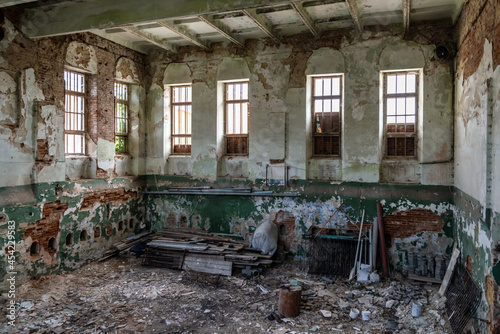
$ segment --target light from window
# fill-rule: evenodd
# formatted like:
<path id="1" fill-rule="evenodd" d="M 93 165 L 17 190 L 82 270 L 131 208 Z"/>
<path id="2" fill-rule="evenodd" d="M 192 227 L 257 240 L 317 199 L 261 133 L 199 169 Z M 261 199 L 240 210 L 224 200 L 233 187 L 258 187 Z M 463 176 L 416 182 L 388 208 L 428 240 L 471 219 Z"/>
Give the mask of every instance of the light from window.
<path id="1" fill-rule="evenodd" d="M 172 95 L 172 154 L 191 154 L 191 134 L 192 112 L 192 89 L 191 85 L 184 85 L 182 86 L 172 86 L 171 97 Z"/>
<path id="2" fill-rule="evenodd" d="M 326 77 L 313 77 L 313 96 L 312 100 L 313 106 L 313 154 L 319 156 L 340 156 L 341 130 L 342 87 L 342 76 L 328 76 Z"/>
<path id="3" fill-rule="evenodd" d="M 64 71 L 65 89 L 65 154 L 85 154 L 85 88 L 85 76 L 86 75 L 70 71 Z"/>
<path id="4" fill-rule="evenodd" d="M 248 131 L 249 109 L 248 86 L 248 82 L 239 82 L 235 83 L 225 83 L 225 127 L 226 153 L 229 155 L 248 155 Z"/>
<path id="5" fill-rule="evenodd" d="M 416 128 L 418 104 L 418 73 L 405 71 L 405 72 L 384 73 L 384 102 L 386 134 L 386 156 L 391 157 L 416 157 Z"/>
<path id="6" fill-rule="evenodd" d="M 128 100 L 128 88 L 127 84 L 115 82 L 114 85 L 115 107 L 115 153 L 126 153 L 128 150 L 128 133 L 129 129 Z"/>

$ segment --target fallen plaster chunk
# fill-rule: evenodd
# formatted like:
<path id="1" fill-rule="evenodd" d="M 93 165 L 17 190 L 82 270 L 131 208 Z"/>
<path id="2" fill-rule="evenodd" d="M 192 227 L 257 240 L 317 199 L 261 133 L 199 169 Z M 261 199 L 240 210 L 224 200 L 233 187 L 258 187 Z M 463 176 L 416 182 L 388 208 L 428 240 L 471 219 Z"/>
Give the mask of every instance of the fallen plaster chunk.
<path id="1" fill-rule="evenodd" d="M 327 318 L 331 318 L 332 317 L 332 313 L 330 311 L 326 310 L 320 310 L 320 311 L 323 316 L 323 317 Z"/>

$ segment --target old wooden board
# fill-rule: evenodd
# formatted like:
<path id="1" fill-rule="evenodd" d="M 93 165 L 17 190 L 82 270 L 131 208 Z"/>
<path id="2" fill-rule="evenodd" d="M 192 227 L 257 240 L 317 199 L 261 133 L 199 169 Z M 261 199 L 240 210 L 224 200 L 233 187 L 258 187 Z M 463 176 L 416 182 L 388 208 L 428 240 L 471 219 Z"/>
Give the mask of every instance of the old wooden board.
<path id="1" fill-rule="evenodd" d="M 155 240 L 147 244 L 150 247 L 178 250 L 202 251 L 206 250 L 208 247 L 207 245 L 187 244 L 186 243 L 170 242 L 158 240 Z"/>
<path id="2" fill-rule="evenodd" d="M 226 276 L 232 276 L 232 262 L 224 260 L 224 256 L 215 256 L 211 255 L 193 254 L 191 253 L 186 255 L 182 269 L 186 270 L 186 268 L 199 272 L 214 274 L 218 274 Z"/>
<path id="3" fill-rule="evenodd" d="M 418 281 L 422 281 L 432 283 L 442 284 L 442 280 L 431 277 L 423 276 L 410 273 L 408 274 L 408 278 L 414 280 Z"/>
<path id="4" fill-rule="evenodd" d="M 439 290 L 439 294 L 441 297 L 445 294 L 449 284 L 459 255 L 460 255 L 460 251 L 459 249 L 455 247 L 452 254 L 448 267 L 443 280 L 441 286 Z"/>

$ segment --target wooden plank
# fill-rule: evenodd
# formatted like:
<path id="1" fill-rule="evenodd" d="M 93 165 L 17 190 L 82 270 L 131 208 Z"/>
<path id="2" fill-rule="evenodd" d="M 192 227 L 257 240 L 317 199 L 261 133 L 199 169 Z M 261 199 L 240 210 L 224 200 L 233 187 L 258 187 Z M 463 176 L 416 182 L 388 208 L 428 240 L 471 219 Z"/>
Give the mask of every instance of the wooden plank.
<path id="1" fill-rule="evenodd" d="M 227 276 L 232 276 L 232 262 L 229 261 L 225 261 L 223 256 L 211 256 L 196 254 L 186 254 L 184 261 L 183 267 L 182 269 L 186 270 L 186 268 L 199 272 L 214 274 L 219 274 Z"/>
<path id="2" fill-rule="evenodd" d="M 251 261 L 255 261 L 259 258 L 257 256 L 251 255 L 230 254 L 229 254 L 226 254 L 225 257 L 226 259 L 233 260 L 240 260 Z"/>
<path id="3" fill-rule="evenodd" d="M 438 283 L 438 284 L 442 283 L 442 280 L 431 277 L 423 276 L 410 273 L 408 274 L 408 278 L 414 280 L 427 282 L 434 283 Z"/>
<path id="4" fill-rule="evenodd" d="M 439 294 L 441 297 L 445 294 L 451 279 L 459 254 L 460 256 L 460 251 L 455 245 L 446 273 L 439 290 Z"/>
<path id="5" fill-rule="evenodd" d="M 168 242 L 157 240 L 149 242 L 147 246 L 158 248 L 168 249 L 179 250 L 187 250 L 202 251 L 207 249 L 208 247 L 207 245 L 189 244 L 180 243 L 174 242 Z"/>

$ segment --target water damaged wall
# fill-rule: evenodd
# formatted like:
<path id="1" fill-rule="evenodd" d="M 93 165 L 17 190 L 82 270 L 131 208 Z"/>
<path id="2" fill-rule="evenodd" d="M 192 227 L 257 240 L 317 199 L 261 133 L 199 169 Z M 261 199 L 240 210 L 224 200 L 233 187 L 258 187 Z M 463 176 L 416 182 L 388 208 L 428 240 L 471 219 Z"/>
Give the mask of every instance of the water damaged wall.
<path id="1" fill-rule="evenodd" d="M 215 45 L 212 52 L 193 52 L 187 48 L 177 54 L 157 53 L 151 56 L 152 83 L 148 96 L 148 110 L 149 118 L 147 172 L 151 174 L 184 175 L 213 180 L 219 177 L 254 179 L 265 179 L 270 162 L 282 162 L 273 169 L 287 165 L 289 179 L 329 180 L 339 182 L 377 182 L 436 185 L 453 185 L 452 157 L 453 119 L 453 59 L 441 60 L 434 55 L 436 44 L 453 41 L 452 30 L 434 27 L 430 29 L 415 29 L 409 39 L 401 39 L 401 31 L 385 30 L 366 31 L 360 36 L 351 31 L 339 31 L 327 34 L 320 39 L 313 39 L 306 35 L 287 38 L 280 44 L 264 41 L 248 41 L 244 50 L 231 45 Z M 422 73 L 420 108 L 418 116 L 418 153 L 416 159 L 384 159 L 383 122 L 381 115 L 381 71 L 402 70 L 420 69 Z M 342 136 L 340 158 L 319 158 L 313 154 L 311 97 L 312 85 L 311 76 L 339 74 L 343 77 Z M 247 157 L 225 156 L 224 151 L 224 119 L 222 83 L 233 80 L 249 80 L 249 152 Z M 170 85 L 192 84 L 193 93 L 192 144 L 190 156 L 170 155 L 171 124 L 170 113 L 165 111 L 164 92 L 168 92 Z"/>
<path id="2" fill-rule="evenodd" d="M 174 186 L 210 185 L 215 187 L 228 185 L 265 187 L 266 179 L 287 181 L 290 187 L 277 190 L 300 192 L 299 198 L 201 197 L 175 197 L 147 196 L 147 216 L 155 228 L 166 226 L 195 226 L 244 238 L 264 220 L 276 221 L 281 213 L 295 220 L 294 239 L 290 249 L 292 254 L 304 256 L 304 237 L 311 227 L 323 224 L 343 201 L 353 220 L 360 221 L 361 208 L 367 210 L 367 222 L 376 218 L 376 201 L 383 201 L 386 215 L 391 215 L 389 240 L 394 268 L 403 270 L 405 254 L 409 251 L 425 254 L 443 254 L 450 251 L 453 241 L 453 210 L 450 187 L 453 183 L 453 59 L 439 59 L 435 54 L 436 45 L 453 41 L 453 31 L 447 27 L 415 28 L 407 39 L 402 39 L 402 31 L 386 29 L 367 30 L 361 35 L 351 31 L 330 32 L 318 40 L 305 35 L 285 38 L 283 43 L 276 44 L 271 41 L 247 41 L 245 49 L 230 45 L 215 45 L 212 52 L 201 52 L 186 48 L 175 55 L 161 52 L 151 54 L 152 83 L 148 96 L 148 131 L 146 172 L 155 176 L 148 178 L 148 186 L 153 189 Z M 381 115 L 381 71 L 405 70 L 421 70 L 420 111 L 418 115 L 418 142 L 416 159 L 388 159 L 384 157 L 383 122 Z M 319 157 L 313 155 L 311 95 L 313 76 L 337 74 L 343 76 L 343 96 L 341 152 L 339 157 Z M 227 156 L 224 150 L 224 111 L 222 82 L 249 80 L 249 156 Z M 192 84 L 193 96 L 191 155 L 174 155 L 170 150 L 171 134 L 171 120 L 167 96 L 171 85 Z M 347 218 L 341 214 L 332 221 L 332 227 L 342 227 Z M 408 233 L 398 233 L 405 228 Z"/>
<path id="3" fill-rule="evenodd" d="M 462 252 L 461 257 L 463 262 L 468 264 L 469 270 L 484 292 L 480 316 L 492 322 L 487 327 L 488 332 L 496 333 L 500 331 L 500 296 L 499 292 L 500 278 L 500 184 L 498 180 L 500 176 L 500 103 L 500 4 L 496 1 L 469 1 L 465 7 L 457 25 L 458 44 L 457 67 L 455 78 L 456 93 L 455 139 L 455 180 L 456 192 L 455 197 L 456 209 L 454 214 L 456 223 L 455 227 L 458 245 Z"/>
<path id="4" fill-rule="evenodd" d="M 362 34 L 350 30 L 325 33 L 319 40 L 306 35 L 287 37 L 280 44 L 265 40 L 247 40 L 244 49 L 230 44 L 215 44 L 208 53 L 194 47 L 182 47 L 177 54 L 157 51 L 147 57 L 88 33 L 33 40 L 25 38 L 8 19 L 4 20 L 5 36 L 0 43 L 0 190 L 0 277 L 6 276 L 7 233 L 10 220 L 16 223 L 16 266 L 23 279 L 74 268 L 100 257 L 112 244 L 136 232 L 165 227 L 197 227 L 246 239 L 261 222 L 270 220 L 284 226 L 289 254 L 307 260 L 308 233 L 314 226 L 345 227 L 349 218 L 360 222 L 362 210 L 366 210 L 365 222 L 374 222 L 377 202 L 383 204 L 386 233 L 392 270 L 404 270 L 406 253 L 449 254 L 454 244 L 461 250 L 461 258 L 484 293 L 479 316 L 490 321 L 487 331 L 493 332 L 498 326 L 500 269 L 500 187 L 497 180 L 500 175 L 499 99 L 500 23 L 498 1 L 468 1 L 455 30 L 439 26 L 413 26 L 405 39 L 399 27 L 366 28 Z M 384 159 L 383 120 L 381 116 L 381 71 L 408 70 L 421 71 L 416 157 L 411 159 Z M 341 74 L 343 82 L 342 132 L 340 157 L 319 158 L 313 155 L 311 95 L 311 76 Z M 64 68 L 86 73 L 88 88 L 86 150 L 84 157 L 64 154 Z M 224 155 L 224 113 L 221 82 L 249 80 L 249 155 L 236 157 Z M 174 155 L 171 151 L 171 121 L 167 98 L 170 85 L 193 84 L 191 155 Z M 143 190 L 163 190 L 171 186 L 252 187 L 299 194 L 295 197 L 191 196 L 144 195 Z M 129 83 L 129 138 L 127 154 L 115 154 L 113 81 Z M 435 52 L 437 44 L 458 45 L 456 58 L 440 59 Z M 345 211 L 329 218 L 342 203 Z M 286 184 L 269 186 L 267 178 Z"/>
<path id="5" fill-rule="evenodd" d="M 451 188 L 442 186 L 413 186 L 360 183 L 345 183 L 339 184 L 323 181 L 291 181 L 288 187 L 268 187 L 262 179 L 255 183 L 221 178 L 214 182 L 156 175 L 148 177 L 149 190 L 160 191 L 173 186 L 182 186 L 243 187 L 254 186 L 260 189 L 270 189 L 277 193 L 297 193 L 295 197 L 236 196 L 170 195 L 148 194 L 145 200 L 147 209 L 146 217 L 154 229 L 160 229 L 165 226 L 172 227 L 190 227 L 199 228 L 248 240 L 258 225 L 265 221 L 271 221 L 281 226 L 283 220 L 295 222 L 285 227 L 287 236 L 291 231 L 292 238 L 289 250 L 291 256 L 297 256 L 307 261 L 308 238 L 314 227 L 346 228 L 350 219 L 360 223 L 362 210 L 366 212 L 364 221 L 371 224 L 377 216 L 376 204 L 381 201 L 384 210 L 386 234 L 392 269 L 400 271 L 406 270 L 404 260 L 408 252 L 415 252 L 423 255 L 432 254 L 449 254 L 453 243 L 453 209 Z M 336 211 L 340 207 L 346 212 Z"/>
<path id="6" fill-rule="evenodd" d="M 140 191 L 144 184 L 140 177 L 144 172 L 144 137 L 141 125 L 145 108 L 145 57 L 139 54 L 90 34 L 86 34 L 31 40 L 20 34 L 9 20 L 4 20 L 5 37 L 0 41 L 0 172 L 0 274 L 3 283 L 7 272 L 8 238 L 9 226 L 15 228 L 16 252 L 15 269 L 18 273 L 18 284 L 29 278 L 64 270 L 71 270 L 100 257 L 113 243 L 147 228 L 144 222 L 144 205 Z M 65 155 L 64 138 L 64 72 L 65 68 L 85 74 L 87 88 L 86 155 Z M 129 83 L 129 105 L 130 125 L 128 150 L 126 154 L 115 154 L 114 122 L 114 80 Z"/>

